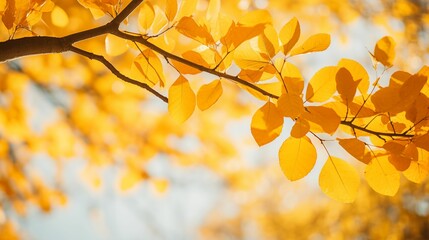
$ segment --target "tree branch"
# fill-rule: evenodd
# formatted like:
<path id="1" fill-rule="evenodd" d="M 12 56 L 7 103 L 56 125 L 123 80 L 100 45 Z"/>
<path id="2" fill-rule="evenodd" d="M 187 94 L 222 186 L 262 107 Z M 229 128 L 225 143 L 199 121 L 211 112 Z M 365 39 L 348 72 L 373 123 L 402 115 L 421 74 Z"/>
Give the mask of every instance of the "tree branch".
<path id="1" fill-rule="evenodd" d="M 84 50 L 73 46 L 71 46 L 69 50 L 78 54 L 86 57 L 92 60 L 95 60 L 101 63 L 109 69 L 116 76 L 124 81 L 129 83 L 140 87 L 145 89 L 153 94 L 165 102 L 168 103 L 168 98 L 159 93 L 145 83 L 140 82 L 136 80 L 130 78 L 124 75 L 118 70 L 105 58 L 101 55 L 98 55 Z"/>

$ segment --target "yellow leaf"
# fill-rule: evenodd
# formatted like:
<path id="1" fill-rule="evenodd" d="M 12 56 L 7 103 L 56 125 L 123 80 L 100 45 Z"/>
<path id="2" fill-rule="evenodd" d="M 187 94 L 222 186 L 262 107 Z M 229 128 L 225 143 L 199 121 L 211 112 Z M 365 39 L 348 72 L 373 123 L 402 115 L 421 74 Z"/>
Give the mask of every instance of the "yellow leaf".
<path id="1" fill-rule="evenodd" d="M 263 34 L 260 35 L 258 44 L 259 48 L 262 52 L 267 53 L 270 58 L 273 58 L 277 53 L 279 49 L 278 36 L 278 35 L 276 31 L 272 25 L 267 25 L 264 30 Z"/>
<path id="2" fill-rule="evenodd" d="M 399 93 L 399 97 L 404 101 L 411 103 L 418 97 L 421 91 L 425 85 L 428 81 L 428 77 L 422 74 L 420 74 L 420 70 L 419 72 L 413 75 L 406 80 L 401 87 Z M 421 71 L 424 69 L 422 67 Z"/>
<path id="3" fill-rule="evenodd" d="M 256 111 L 252 118 L 251 127 L 251 131 L 252 135 L 259 146 L 262 146 L 272 141 L 279 136 L 282 130 L 284 120 L 282 115 L 279 112 L 274 103 L 268 102 Z"/>
<path id="4" fill-rule="evenodd" d="M 304 107 L 302 98 L 298 95 L 294 93 L 283 93 L 279 98 L 277 103 L 280 113 L 284 115 L 286 117 L 296 118 L 300 116 L 304 111 Z"/>
<path id="5" fill-rule="evenodd" d="M 196 12 L 197 4 L 198 4 L 198 0 L 182 0 L 180 8 L 177 15 L 177 19 L 181 19 L 183 17 L 187 17 L 193 15 L 194 12 Z"/>
<path id="6" fill-rule="evenodd" d="M 238 46 L 234 52 L 234 61 L 239 67 L 243 69 L 254 70 L 260 70 L 269 64 L 269 58 L 265 57 L 258 51 L 253 47 L 249 41 L 242 43 L 239 47 Z"/>
<path id="7" fill-rule="evenodd" d="M 169 22 L 173 21 L 176 15 L 177 11 L 177 0 L 166 0 L 166 5 L 165 14 Z"/>
<path id="8" fill-rule="evenodd" d="M 151 3 L 147 1 L 145 1 L 141 6 L 138 16 L 138 23 L 139 31 L 144 34 L 147 33 L 147 32 L 151 26 L 155 18 L 155 11 Z"/>
<path id="9" fill-rule="evenodd" d="M 393 87 L 398 88 L 402 86 L 406 80 L 407 80 L 413 75 L 409 73 L 404 71 L 396 71 L 390 76 L 389 87 Z"/>
<path id="10" fill-rule="evenodd" d="M 105 39 L 105 43 L 106 53 L 110 56 L 118 56 L 122 54 L 128 50 L 128 47 L 127 40 L 123 39 L 111 34 L 107 34 Z"/>
<path id="11" fill-rule="evenodd" d="M 338 66 L 346 68 L 350 73 L 352 75 L 353 79 L 355 82 L 359 82 L 358 87 L 357 87 L 360 92 L 362 95 L 366 95 L 369 87 L 369 76 L 367 72 L 363 66 L 359 63 L 353 60 L 344 58 L 339 61 Z"/>
<path id="12" fill-rule="evenodd" d="M 423 149 L 419 148 L 418 149 L 418 158 L 417 162 L 416 160 L 410 162 L 410 166 L 403 173 L 403 175 L 409 180 L 416 183 L 421 183 L 426 179 L 429 174 L 429 152 Z"/>
<path id="13" fill-rule="evenodd" d="M 375 111 L 378 112 L 390 112 L 395 108 L 402 105 L 401 100 L 399 97 L 399 88 L 387 87 L 381 89 L 376 92 L 371 96 L 371 100 L 375 107 Z M 386 99 L 390 99 L 387 102 Z"/>
<path id="14" fill-rule="evenodd" d="M 300 25 L 297 19 L 294 16 L 289 22 L 284 25 L 280 31 L 279 36 L 281 41 L 283 45 L 283 52 L 286 56 L 289 52 L 295 45 L 299 39 L 300 35 Z"/>
<path id="15" fill-rule="evenodd" d="M 326 101 L 331 98 L 331 96 L 335 93 L 336 89 L 336 76 L 338 68 L 334 66 L 329 66 L 321 69 L 310 79 L 306 93 L 306 97 L 307 101 L 314 102 L 322 102 Z"/>
<path id="16" fill-rule="evenodd" d="M 336 87 L 339 94 L 342 99 L 346 104 L 347 106 L 353 101 L 354 95 L 355 97 L 357 87 L 359 82 L 354 81 L 352 76 L 349 71 L 345 68 L 340 68 L 337 73 L 336 76 Z"/>
<path id="17" fill-rule="evenodd" d="M 55 6 L 51 13 L 51 18 L 52 24 L 58 27 L 66 27 L 69 23 L 69 18 L 67 14 L 61 7 L 57 6 Z"/>
<path id="18" fill-rule="evenodd" d="M 199 24 L 191 17 L 182 17 L 176 26 L 176 29 L 182 34 L 203 44 L 207 46 L 211 46 L 215 44 L 214 40 L 205 24 Z"/>
<path id="19" fill-rule="evenodd" d="M 223 92 L 222 86 L 220 80 L 215 80 L 208 84 L 202 85 L 197 93 L 197 105 L 199 109 L 203 111 L 207 109 L 217 102 L 218 98 L 219 99 Z"/>
<path id="20" fill-rule="evenodd" d="M 193 50 L 183 52 L 182 56 L 183 58 L 193 62 L 201 66 L 208 68 L 210 68 L 210 66 L 205 60 L 201 52 L 197 52 Z M 173 60 L 172 59 L 172 63 L 178 71 L 182 74 L 197 74 L 201 72 L 201 70 L 192 67 L 186 64 Z"/>
<path id="21" fill-rule="evenodd" d="M 365 178 L 368 183 L 372 189 L 379 193 L 383 195 L 394 196 L 399 189 L 400 181 L 400 174 L 395 168 L 389 161 L 387 154 L 382 156 L 377 156 L 373 158 L 367 166 L 365 170 Z"/>
<path id="22" fill-rule="evenodd" d="M 165 193 L 168 189 L 169 185 L 169 183 L 167 179 L 155 178 L 156 179 L 151 179 L 151 181 L 150 181 L 152 184 L 157 193 L 161 194 Z"/>
<path id="23" fill-rule="evenodd" d="M 291 51 L 290 56 L 291 56 L 313 52 L 323 51 L 327 49 L 329 47 L 330 43 L 330 35 L 328 34 L 320 33 L 311 36 L 300 46 L 295 48 Z"/>
<path id="24" fill-rule="evenodd" d="M 345 161 L 341 159 L 334 157 L 329 157 L 322 169 L 319 178 L 319 185 L 321 189 L 325 194 L 334 199 L 338 201 L 346 203 L 350 203 L 354 201 L 356 197 L 360 183 L 359 175 L 354 167 Z"/>
<path id="25" fill-rule="evenodd" d="M 160 33 L 167 25 L 168 24 L 168 20 L 166 17 L 166 16 L 159 6 L 155 5 L 154 8 L 155 13 L 155 17 L 152 23 L 151 28 L 151 33 L 155 35 Z"/>
<path id="26" fill-rule="evenodd" d="M 356 138 L 350 138 L 348 139 L 339 139 L 339 143 L 343 148 L 345 150 L 354 157 L 358 160 L 366 164 L 368 164 L 370 159 L 364 157 L 366 152 L 365 145 L 365 143 Z"/>
<path id="27" fill-rule="evenodd" d="M 306 107 L 306 111 L 303 112 L 302 117 L 310 122 L 310 127 L 311 131 L 320 133 L 322 132 L 330 134 L 334 134 L 337 129 L 339 125 L 341 120 L 337 113 L 332 109 L 327 107 L 321 106 L 310 106 Z"/>
<path id="28" fill-rule="evenodd" d="M 127 169 L 123 174 L 121 178 L 120 177 L 119 187 L 121 191 L 125 191 L 130 189 L 137 185 L 138 183 L 144 179 L 144 175 L 139 171 L 134 169 Z"/>
<path id="29" fill-rule="evenodd" d="M 144 49 L 135 59 L 132 65 L 131 71 L 131 75 L 137 79 L 147 84 L 152 87 L 159 82 L 161 87 L 164 87 L 165 79 L 161 62 L 157 55 L 150 49 Z"/>
<path id="30" fill-rule="evenodd" d="M 261 24 L 271 24 L 272 22 L 272 18 L 270 13 L 266 10 L 255 10 L 253 11 L 247 12 L 245 15 L 241 16 L 238 22 L 239 25 L 249 27 L 249 26 L 253 26 Z"/>
<path id="31" fill-rule="evenodd" d="M 299 138 L 290 137 L 284 141 L 280 148 L 279 153 L 279 160 L 281 168 L 283 172 L 288 179 L 292 181 L 298 180 L 306 176 L 313 168 L 317 157 L 317 153 L 315 148 L 308 137 Z"/>
<path id="32" fill-rule="evenodd" d="M 221 1 L 219 0 L 210 0 L 208 6 L 206 13 L 206 19 L 210 20 L 213 19 L 217 19 L 218 16 L 221 8 Z"/>
<path id="33" fill-rule="evenodd" d="M 275 65 L 276 69 L 281 69 L 280 72 L 283 79 L 282 79 L 287 88 L 288 91 L 294 93 L 298 95 L 301 95 L 304 88 L 304 80 L 300 71 L 296 66 L 291 63 L 287 62 L 283 62 L 283 60 L 279 59 L 280 60 L 276 60 Z"/>
<path id="34" fill-rule="evenodd" d="M 298 138 L 304 137 L 309 131 L 310 130 L 310 126 L 308 121 L 302 118 L 298 118 L 292 128 L 291 131 L 290 135 L 293 137 Z"/>
<path id="35" fill-rule="evenodd" d="M 196 100 L 195 94 L 191 88 L 189 83 L 187 79 L 180 75 L 170 88 L 168 94 L 169 101 L 168 102 L 168 110 L 173 119 L 181 123 L 185 122 L 192 114 L 195 108 Z"/>
<path id="36" fill-rule="evenodd" d="M 232 51 L 245 41 L 250 39 L 259 35 L 264 31 L 265 25 L 263 24 L 258 24 L 254 26 L 245 26 L 237 25 L 233 22 L 232 22 L 224 36 L 220 39 L 221 43 L 225 46 L 228 52 Z"/>
<path id="37" fill-rule="evenodd" d="M 386 36 L 377 41 L 374 51 L 374 56 L 377 61 L 381 63 L 385 66 L 388 67 L 392 67 L 395 56 L 395 48 L 396 44 L 392 37 Z"/>

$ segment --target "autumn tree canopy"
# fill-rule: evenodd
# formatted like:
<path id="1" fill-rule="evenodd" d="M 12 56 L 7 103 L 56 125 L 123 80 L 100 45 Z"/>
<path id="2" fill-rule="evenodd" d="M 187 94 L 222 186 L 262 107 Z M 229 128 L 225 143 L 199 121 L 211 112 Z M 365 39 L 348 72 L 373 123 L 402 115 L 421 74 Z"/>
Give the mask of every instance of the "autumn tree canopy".
<path id="1" fill-rule="evenodd" d="M 279 167 L 289 181 L 303 179 L 314 167 L 318 153 L 323 150 L 328 156 L 319 174 L 320 190 L 333 199 L 347 203 L 354 202 L 363 179 L 376 193 L 393 197 L 399 189 L 401 175 L 412 182 L 421 183 L 426 179 L 429 169 L 429 123 L 428 119 L 429 97 L 429 67 L 422 64 L 415 73 L 401 68 L 399 45 L 393 35 L 380 38 L 367 52 L 374 64 L 370 70 L 356 60 L 344 57 L 334 65 L 324 66 L 306 80 L 301 73 L 305 68 L 296 58 L 310 58 L 315 54 L 322 54 L 327 48 L 340 49 L 331 43 L 330 32 L 311 29 L 311 34 L 305 34 L 298 18 L 279 19 L 275 10 L 248 6 L 245 10 L 237 9 L 238 1 L 167 0 L 163 1 L 80 0 L 76 1 L 28 0 L 24 1 L 0 0 L 0 107 L 0 195 L 18 212 L 25 213 L 26 205 L 36 203 L 42 210 L 49 210 L 52 204 L 65 202 L 66 196 L 56 187 L 50 187 L 28 167 L 32 154 L 43 151 L 56 160 L 60 170 L 62 161 L 73 156 L 83 156 L 89 160 L 84 176 L 95 186 L 100 184 L 97 167 L 110 164 L 120 164 L 124 170 L 120 183 L 121 189 L 126 190 L 142 180 L 152 181 L 160 190 L 167 186 L 165 180 L 150 176 L 145 167 L 148 161 L 158 154 L 164 154 L 184 164 L 190 164 L 198 159 L 220 173 L 228 173 L 224 165 L 237 154 L 230 139 L 226 139 L 216 123 L 241 116 L 251 116 L 250 133 L 258 146 L 265 146 L 279 137 L 287 120 L 294 123 L 278 152 Z M 411 40 L 424 41 L 418 34 L 426 29 L 412 18 L 425 22 L 429 18 L 424 3 L 398 2 L 388 14 L 404 22 Z M 29 86 L 44 94 L 56 110 L 55 119 L 38 128 L 32 127 L 29 120 L 32 114 L 24 105 Z M 344 22 L 351 21 L 353 16 L 365 13 L 375 18 L 368 7 L 346 5 L 342 8 L 343 1 L 315 1 L 336 10 L 337 18 Z M 194 134 L 206 151 L 190 153 L 167 144 L 172 136 L 180 137 Z M 278 12 L 284 7 L 299 8 L 288 1 L 272 1 Z M 346 159 L 336 155 L 337 148 L 343 148 L 351 156 Z M 166 108 L 167 114 L 154 113 L 151 108 Z M 242 100 L 243 93 L 260 107 Z"/>

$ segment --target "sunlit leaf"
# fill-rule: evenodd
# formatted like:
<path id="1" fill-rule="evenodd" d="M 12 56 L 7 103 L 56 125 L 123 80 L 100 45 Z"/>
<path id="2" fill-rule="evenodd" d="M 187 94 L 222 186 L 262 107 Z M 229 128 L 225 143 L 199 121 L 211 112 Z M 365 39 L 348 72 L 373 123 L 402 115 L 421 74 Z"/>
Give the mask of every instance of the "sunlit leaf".
<path id="1" fill-rule="evenodd" d="M 215 80 L 208 84 L 202 85 L 197 93 L 197 105 L 199 109 L 203 111 L 207 109 L 217 102 L 218 98 L 219 99 L 223 92 L 222 85 L 220 80 Z"/>
<path id="2" fill-rule="evenodd" d="M 307 101 L 314 102 L 322 102 L 327 100 L 331 98 L 331 96 L 335 93 L 336 89 L 336 75 L 339 68 L 332 66 L 328 66 L 330 67 L 325 67 L 316 72 L 312 78 L 310 79 L 306 93 L 306 97 Z"/>
<path id="3" fill-rule="evenodd" d="M 166 5 L 165 14 L 169 22 L 173 21 L 176 15 L 177 11 L 177 0 L 166 0 Z"/>
<path id="4" fill-rule="evenodd" d="M 299 39 L 300 35 L 300 25 L 297 19 L 294 16 L 289 22 L 284 25 L 280 31 L 279 36 L 281 41 L 283 45 L 283 52 L 286 56 L 289 52 L 295 45 Z"/>
<path id="5" fill-rule="evenodd" d="M 57 6 L 55 6 L 51 13 L 51 18 L 52 24 L 53 24 L 58 27 L 66 27 L 69 23 L 69 18 L 67 13 L 61 7 Z"/>
<path id="6" fill-rule="evenodd" d="M 387 154 L 382 156 L 378 156 L 373 158 L 367 166 L 365 170 L 365 178 L 368 183 L 372 189 L 379 193 L 383 195 L 394 196 L 397 192 L 399 188 L 400 182 L 400 174 L 390 162 L 389 162 Z"/>
<path id="7" fill-rule="evenodd" d="M 322 191 L 323 192 L 330 197 L 341 202 L 350 203 L 354 201 L 356 197 L 359 187 L 360 183 L 360 179 L 358 174 L 355 168 L 344 160 L 334 157 L 329 157 L 322 169 L 319 176 L 319 185 Z"/>
<path id="8" fill-rule="evenodd" d="M 154 19 L 155 19 L 155 11 L 151 3 L 147 1 L 145 1 L 141 6 L 138 16 L 139 31 L 144 34 L 148 31 L 152 24 Z"/>
<path id="9" fill-rule="evenodd" d="M 206 18 L 209 20 L 216 18 L 219 14 L 221 7 L 221 1 L 219 0 L 209 0 L 209 2 L 206 13 Z"/>
<path id="10" fill-rule="evenodd" d="M 253 26 L 261 24 L 268 24 L 272 23 L 272 17 L 270 13 L 266 10 L 256 10 L 248 12 L 247 13 L 239 18 L 238 23 L 240 25 L 246 27 Z"/>
<path id="11" fill-rule="evenodd" d="M 272 58 L 276 55 L 279 49 L 278 36 L 277 32 L 276 31 L 272 25 L 267 25 L 264 30 L 263 34 L 260 35 L 259 40 L 259 47 L 262 51 L 266 53 Z"/>
<path id="12" fill-rule="evenodd" d="M 283 172 L 288 179 L 292 181 L 298 180 L 306 176 L 313 168 L 317 157 L 317 153 L 315 148 L 308 137 L 299 138 L 290 137 L 284 141 L 280 148 L 279 153 L 279 159 L 281 168 Z"/>
<path id="13" fill-rule="evenodd" d="M 258 24 L 254 26 L 244 26 L 238 25 L 232 22 L 232 23 L 229 27 L 227 32 L 225 34 L 220 40 L 224 46 L 226 46 L 227 50 L 230 51 L 234 50 L 236 48 L 245 41 L 255 37 L 259 35 L 264 31 L 265 25 L 263 24 Z"/>
<path id="14" fill-rule="evenodd" d="M 298 95 L 294 93 L 283 93 L 278 100 L 277 104 L 280 112 L 283 116 L 288 117 L 295 118 L 300 116 L 304 111 L 304 107 L 302 98 Z"/>
<path id="15" fill-rule="evenodd" d="M 395 48 L 396 44 L 392 37 L 386 36 L 377 41 L 374 51 L 374 56 L 377 61 L 381 63 L 385 66 L 387 67 L 391 67 L 395 58 Z"/>
<path id="16" fill-rule="evenodd" d="M 182 0 L 180 8 L 177 14 L 177 19 L 179 20 L 183 17 L 189 17 L 189 16 L 193 15 L 194 12 L 196 12 L 196 8 L 198 3 L 198 0 Z"/>
<path id="17" fill-rule="evenodd" d="M 192 114 L 195 108 L 196 103 L 196 99 L 195 94 L 191 88 L 189 83 L 187 79 L 180 75 L 170 88 L 168 92 L 168 99 L 169 97 L 168 106 L 168 110 L 173 119 L 180 123 L 185 122 Z"/>
<path id="18" fill-rule="evenodd" d="M 329 47 L 330 43 L 330 35 L 328 34 L 321 33 L 310 36 L 302 45 L 295 48 L 290 52 L 290 56 L 291 56 L 313 52 L 323 51 L 325 50 Z"/>
<path id="19" fill-rule="evenodd" d="M 111 56 L 118 56 L 122 54 L 128 50 L 128 47 L 127 40 L 123 39 L 111 34 L 107 34 L 105 39 L 105 43 L 106 53 Z"/>
<path id="20" fill-rule="evenodd" d="M 149 86 L 153 86 L 159 83 L 162 88 L 165 83 L 165 79 L 161 62 L 157 55 L 150 49 L 145 49 L 134 61 L 131 69 L 131 73 L 136 79 L 148 84 Z"/>
<path id="21" fill-rule="evenodd" d="M 269 59 L 265 58 L 267 57 L 262 56 L 260 52 L 252 46 L 250 42 L 245 42 L 235 49 L 234 54 L 234 61 L 240 68 L 244 69 L 255 70 L 259 70 L 263 68 L 267 65 L 269 64 Z"/>
<path id="22" fill-rule="evenodd" d="M 251 131 L 252 135 L 259 146 L 262 146 L 272 141 L 279 136 L 282 130 L 284 120 L 282 115 L 279 112 L 274 103 L 268 102 L 256 111 L 252 118 L 251 125 Z"/>

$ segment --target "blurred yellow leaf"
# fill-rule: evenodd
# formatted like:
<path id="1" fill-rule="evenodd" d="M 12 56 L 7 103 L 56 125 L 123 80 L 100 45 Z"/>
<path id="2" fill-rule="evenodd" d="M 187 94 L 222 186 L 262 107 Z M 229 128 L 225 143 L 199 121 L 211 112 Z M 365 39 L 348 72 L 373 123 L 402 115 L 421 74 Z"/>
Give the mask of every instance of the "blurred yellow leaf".
<path id="1" fill-rule="evenodd" d="M 379 193 L 383 195 L 394 196 L 399 189 L 400 181 L 400 175 L 393 165 L 388 161 L 388 155 L 381 156 L 375 156 L 366 167 L 365 172 L 365 178 L 368 183 L 372 189 Z"/>
<path id="2" fill-rule="evenodd" d="M 330 36 L 329 34 L 319 33 L 321 34 L 316 34 L 311 36 L 300 46 L 295 48 L 290 52 L 290 56 L 291 56 L 313 52 L 323 51 L 327 49 L 329 47 L 330 43 Z"/>
<path id="3" fill-rule="evenodd" d="M 360 183 L 360 179 L 358 174 L 355 168 L 344 160 L 334 157 L 329 157 L 325 163 L 320 173 L 319 178 L 319 185 L 321 189 L 325 194 L 334 199 L 346 203 L 350 203 L 354 201 L 356 197 L 359 187 Z"/>
<path id="4" fill-rule="evenodd" d="M 395 48 L 396 44 L 392 37 L 388 36 L 386 36 L 377 41 L 374 51 L 374 56 L 377 61 L 381 63 L 385 66 L 387 67 L 391 67 L 395 58 Z"/>
<path id="5" fill-rule="evenodd" d="M 128 47 L 127 40 L 125 40 L 116 36 L 111 34 L 107 34 L 105 39 L 105 43 L 106 53 L 111 56 L 118 56 L 122 54 L 128 50 Z"/>
<path id="6" fill-rule="evenodd" d="M 168 99 L 169 97 L 168 105 L 168 109 L 170 116 L 178 122 L 181 123 L 185 122 L 192 114 L 195 108 L 196 100 L 195 94 L 191 88 L 189 83 L 187 79 L 180 75 L 170 88 L 168 92 Z"/>
<path id="7" fill-rule="evenodd" d="M 144 34 L 147 33 L 147 32 L 151 26 L 155 18 L 155 11 L 151 3 L 147 1 L 146 1 L 141 5 L 140 10 L 138 16 L 138 23 L 139 31 Z"/>
<path id="8" fill-rule="evenodd" d="M 61 7 L 57 6 L 55 6 L 51 13 L 51 20 L 54 25 L 58 27 L 66 27 L 69 23 L 69 18 L 67 14 Z"/>
<path id="9" fill-rule="evenodd" d="M 166 0 L 166 5 L 165 14 L 169 22 L 173 21 L 176 15 L 177 11 L 177 0 Z"/>
<path id="10" fill-rule="evenodd" d="M 219 99 L 223 92 L 222 85 L 220 80 L 215 80 L 208 84 L 202 85 L 197 93 L 197 105 L 199 109 L 203 111 L 207 109 L 217 102 L 218 98 Z"/>
<path id="11" fill-rule="evenodd" d="M 283 117 L 277 109 L 274 103 L 268 102 L 256 111 L 252 118 L 251 125 L 251 131 L 252 135 L 259 146 L 262 146 L 272 141 L 279 136 L 282 130 L 284 119 L 283 121 Z"/>
<path id="12" fill-rule="evenodd" d="M 196 13 L 196 9 L 198 2 L 198 0 L 182 0 L 181 3 L 180 8 L 178 11 L 176 18 L 180 21 L 181 18 L 183 17 L 187 17 L 191 16 L 195 11 Z"/>
<path id="13" fill-rule="evenodd" d="M 317 157 L 317 153 L 315 148 L 308 137 L 299 138 L 290 137 L 284 141 L 280 148 L 279 152 L 279 156 L 280 166 L 283 172 L 288 179 L 292 181 L 298 180 L 306 176 L 313 168 Z"/>

